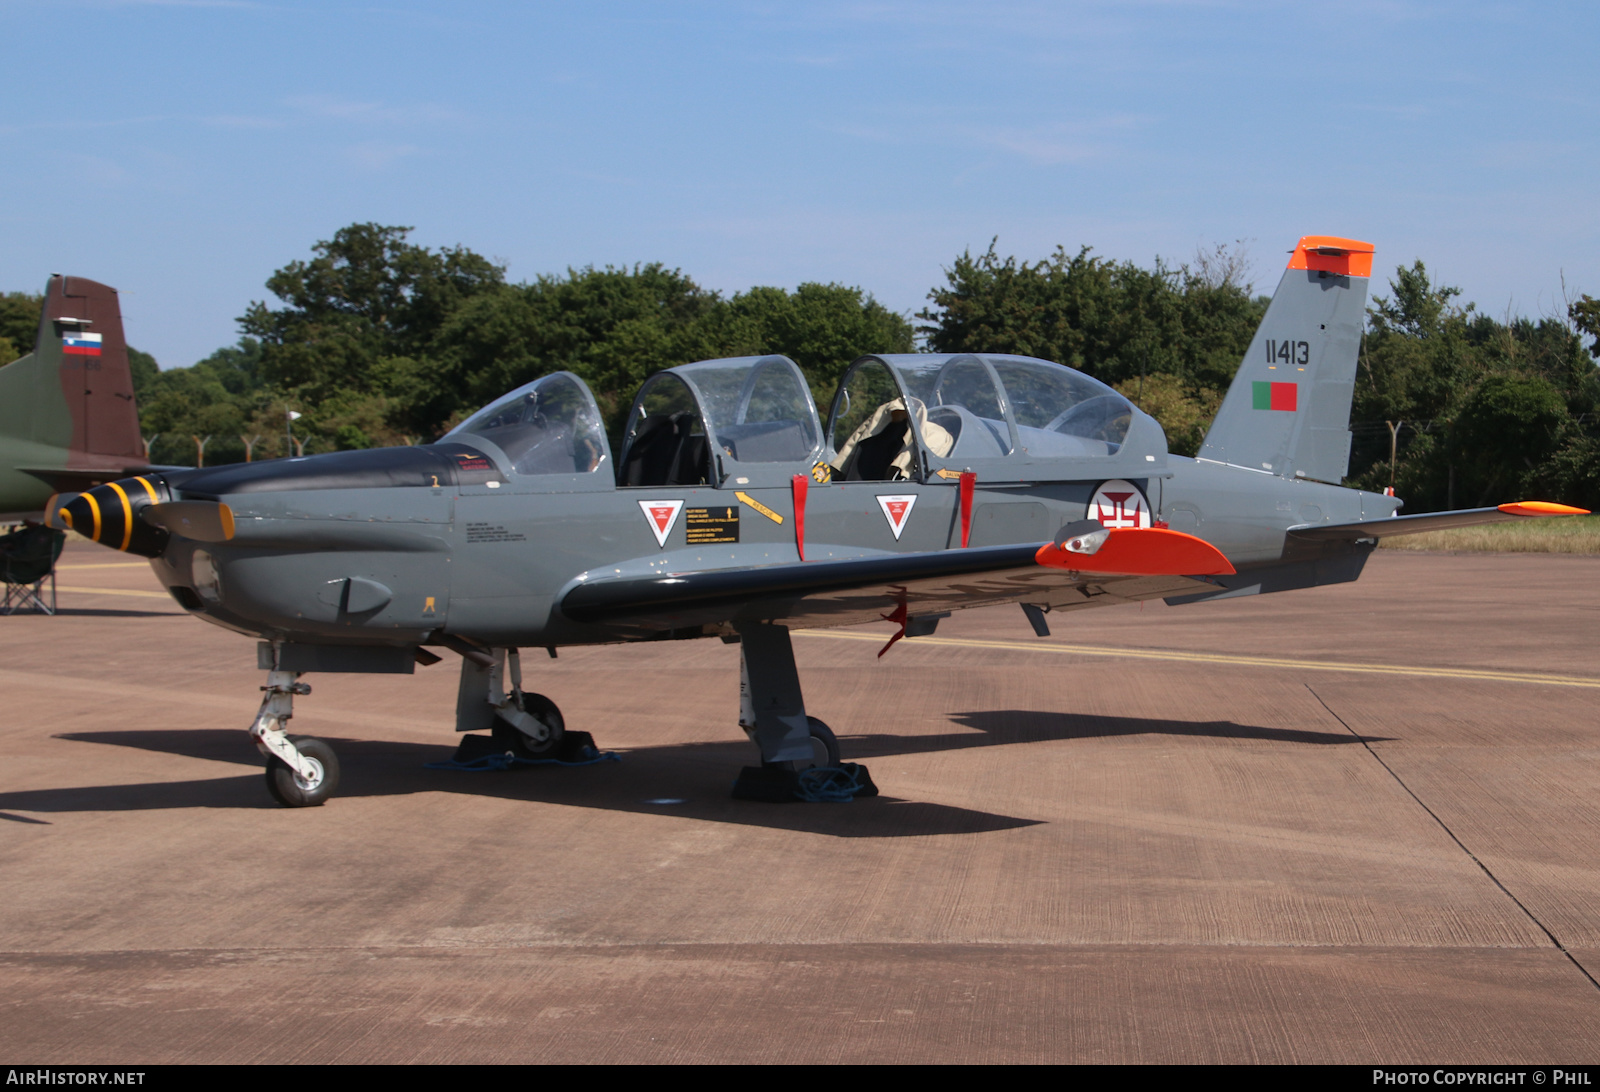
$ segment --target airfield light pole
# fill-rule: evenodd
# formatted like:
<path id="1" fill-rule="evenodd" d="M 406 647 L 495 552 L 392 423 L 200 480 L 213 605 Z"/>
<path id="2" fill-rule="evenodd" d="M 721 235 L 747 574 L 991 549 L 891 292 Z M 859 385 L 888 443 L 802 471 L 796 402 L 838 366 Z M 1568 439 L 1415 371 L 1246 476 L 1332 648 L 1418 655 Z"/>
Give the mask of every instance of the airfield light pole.
<path id="1" fill-rule="evenodd" d="M 1395 472 L 1398 432 L 1405 422 L 1401 421 L 1385 422 L 1391 433 L 1391 496 L 1395 483 Z"/>

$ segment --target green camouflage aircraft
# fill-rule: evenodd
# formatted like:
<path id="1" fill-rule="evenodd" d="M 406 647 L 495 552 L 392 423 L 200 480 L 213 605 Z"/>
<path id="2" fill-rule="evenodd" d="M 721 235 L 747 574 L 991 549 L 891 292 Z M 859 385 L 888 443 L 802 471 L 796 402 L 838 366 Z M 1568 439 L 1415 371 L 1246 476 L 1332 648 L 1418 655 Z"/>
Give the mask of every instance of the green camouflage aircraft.
<path id="1" fill-rule="evenodd" d="M 46 505 L 52 494 L 81 491 L 149 469 L 141 436 L 126 345 L 116 290 L 91 280 L 56 274 L 49 278 L 34 351 L 0 369 L 0 522 L 43 522 Z"/>

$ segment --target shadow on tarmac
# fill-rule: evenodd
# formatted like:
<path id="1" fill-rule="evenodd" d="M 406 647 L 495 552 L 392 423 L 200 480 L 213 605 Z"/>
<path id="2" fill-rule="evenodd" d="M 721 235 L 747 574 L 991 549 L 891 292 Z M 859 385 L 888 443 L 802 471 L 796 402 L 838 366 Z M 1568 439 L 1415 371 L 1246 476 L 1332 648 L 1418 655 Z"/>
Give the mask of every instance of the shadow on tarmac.
<path id="1" fill-rule="evenodd" d="M 101 617 L 109 618 L 124 617 L 183 617 L 185 612 L 173 610 L 153 611 L 126 609 L 57 608 L 55 616 Z"/>
<path id="2" fill-rule="evenodd" d="M 748 742 L 732 740 L 640 748 L 623 753 L 623 762 L 579 767 L 523 767 L 508 771 L 477 772 L 427 769 L 425 764 L 450 759 L 453 746 L 324 737 L 342 758 L 341 786 L 329 806 L 337 807 L 341 799 L 443 791 L 645 814 L 664 813 L 698 819 L 855 838 L 972 834 L 1037 825 L 1039 820 L 887 796 L 854 801 L 848 807 L 779 805 L 733 800 L 728 795 L 736 771 L 754 758 Z M 843 738 L 847 760 L 1045 741 L 1143 734 L 1197 736 L 1314 745 L 1357 743 L 1350 734 L 1258 727 L 1225 722 L 1192 723 L 1011 710 L 953 714 L 965 732 L 908 736 L 877 734 Z M 242 776 L 0 793 L 0 810 L 40 813 L 131 811 L 183 808 L 279 809 L 268 795 L 260 772 Z M 231 729 L 101 731 L 68 733 L 53 737 L 64 741 L 112 745 L 262 768 L 266 763 L 245 733 Z"/>
<path id="3" fill-rule="evenodd" d="M 1343 745 L 1389 741 L 1390 737 L 1359 737 L 1351 733 L 1263 727 L 1225 721 L 1199 722 L 1166 721 L 1025 710 L 986 710 L 951 714 L 951 721 L 986 734 L 971 745 L 1007 744 L 1082 738 L 1102 738 L 1144 734 L 1189 737 L 1204 737 L 1318 745 Z"/>

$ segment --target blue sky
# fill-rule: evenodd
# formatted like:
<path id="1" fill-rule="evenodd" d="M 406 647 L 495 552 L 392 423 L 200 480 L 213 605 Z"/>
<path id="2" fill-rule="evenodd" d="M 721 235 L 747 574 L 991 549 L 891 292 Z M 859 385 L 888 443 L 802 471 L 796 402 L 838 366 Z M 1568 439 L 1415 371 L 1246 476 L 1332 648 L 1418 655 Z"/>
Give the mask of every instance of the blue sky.
<path id="1" fill-rule="evenodd" d="M 1301 234 L 1342 234 L 1375 242 L 1382 271 L 1418 258 L 1490 313 L 1551 314 L 1567 290 L 1600 295 L 1600 81 L 1594 74 L 1600 4 L 1340 3 L 407 3 L 3 0 L 0 12 L 8 44 L 0 134 L 0 289 L 38 291 L 53 270 L 89 276 L 120 288 L 130 342 L 182 366 L 237 338 L 235 321 L 275 269 L 354 220 L 413 225 L 416 243 L 466 246 L 505 263 L 516 281 L 574 266 L 662 261 L 721 291 L 816 280 L 860 285 L 896 311 L 913 312 L 964 248 L 1042 258 L 1058 244 L 1142 262 L 1190 260 L 1198 247 L 1244 239 L 1260 290 L 1271 291 L 1284 253 Z"/>

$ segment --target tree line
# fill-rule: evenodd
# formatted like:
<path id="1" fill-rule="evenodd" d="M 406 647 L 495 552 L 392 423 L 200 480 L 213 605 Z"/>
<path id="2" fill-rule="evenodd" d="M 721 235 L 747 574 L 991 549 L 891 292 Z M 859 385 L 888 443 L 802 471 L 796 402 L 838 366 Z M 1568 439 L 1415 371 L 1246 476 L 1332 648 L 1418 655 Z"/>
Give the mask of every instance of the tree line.
<path id="1" fill-rule="evenodd" d="M 638 386 L 655 370 L 706 358 L 782 352 L 801 366 L 824 413 L 844 367 L 867 352 L 1000 352 L 1057 360 L 1113 385 L 1162 422 L 1174 453 L 1195 453 L 1270 301 L 1248 283 L 1248 261 L 1238 248 L 1217 247 L 1180 266 L 1113 261 L 1084 248 L 1032 262 L 988 251 L 958 256 L 915 317 L 893 313 L 860 288 L 809 282 L 794 290 L 761 286 L 724 296 L 661 264 L 579 269 L 510 284 L 502 267 L 464 247 L 429 249 L 408 243 L 408 227 L 350 224 L 267 278 L 272 302 L 253 302 L 239 319 L 241 339 L 189 367 L 160 370 L 149 355 L 130 349 L 143 427 L 155 462 L 212 464 L 300 453 L 431 441 L 497 394 L 555 370 L 573 371 L 593 389 L 615 442 Z M 1394 484 L 1412 512 L 1539 497 L 1600 508 L 1600 302 L 1583 295 L 1557 315 L 1495 319 L 1459 302 L 1460 290 L 1434 283 L 1420 260 L 1372 291 L 1351 421 L 1355 437 L 1348 483 L 1375 490 Z M 41 297 L 14 292 L 0 296 L 0 360 L 31 350 Z"/>

